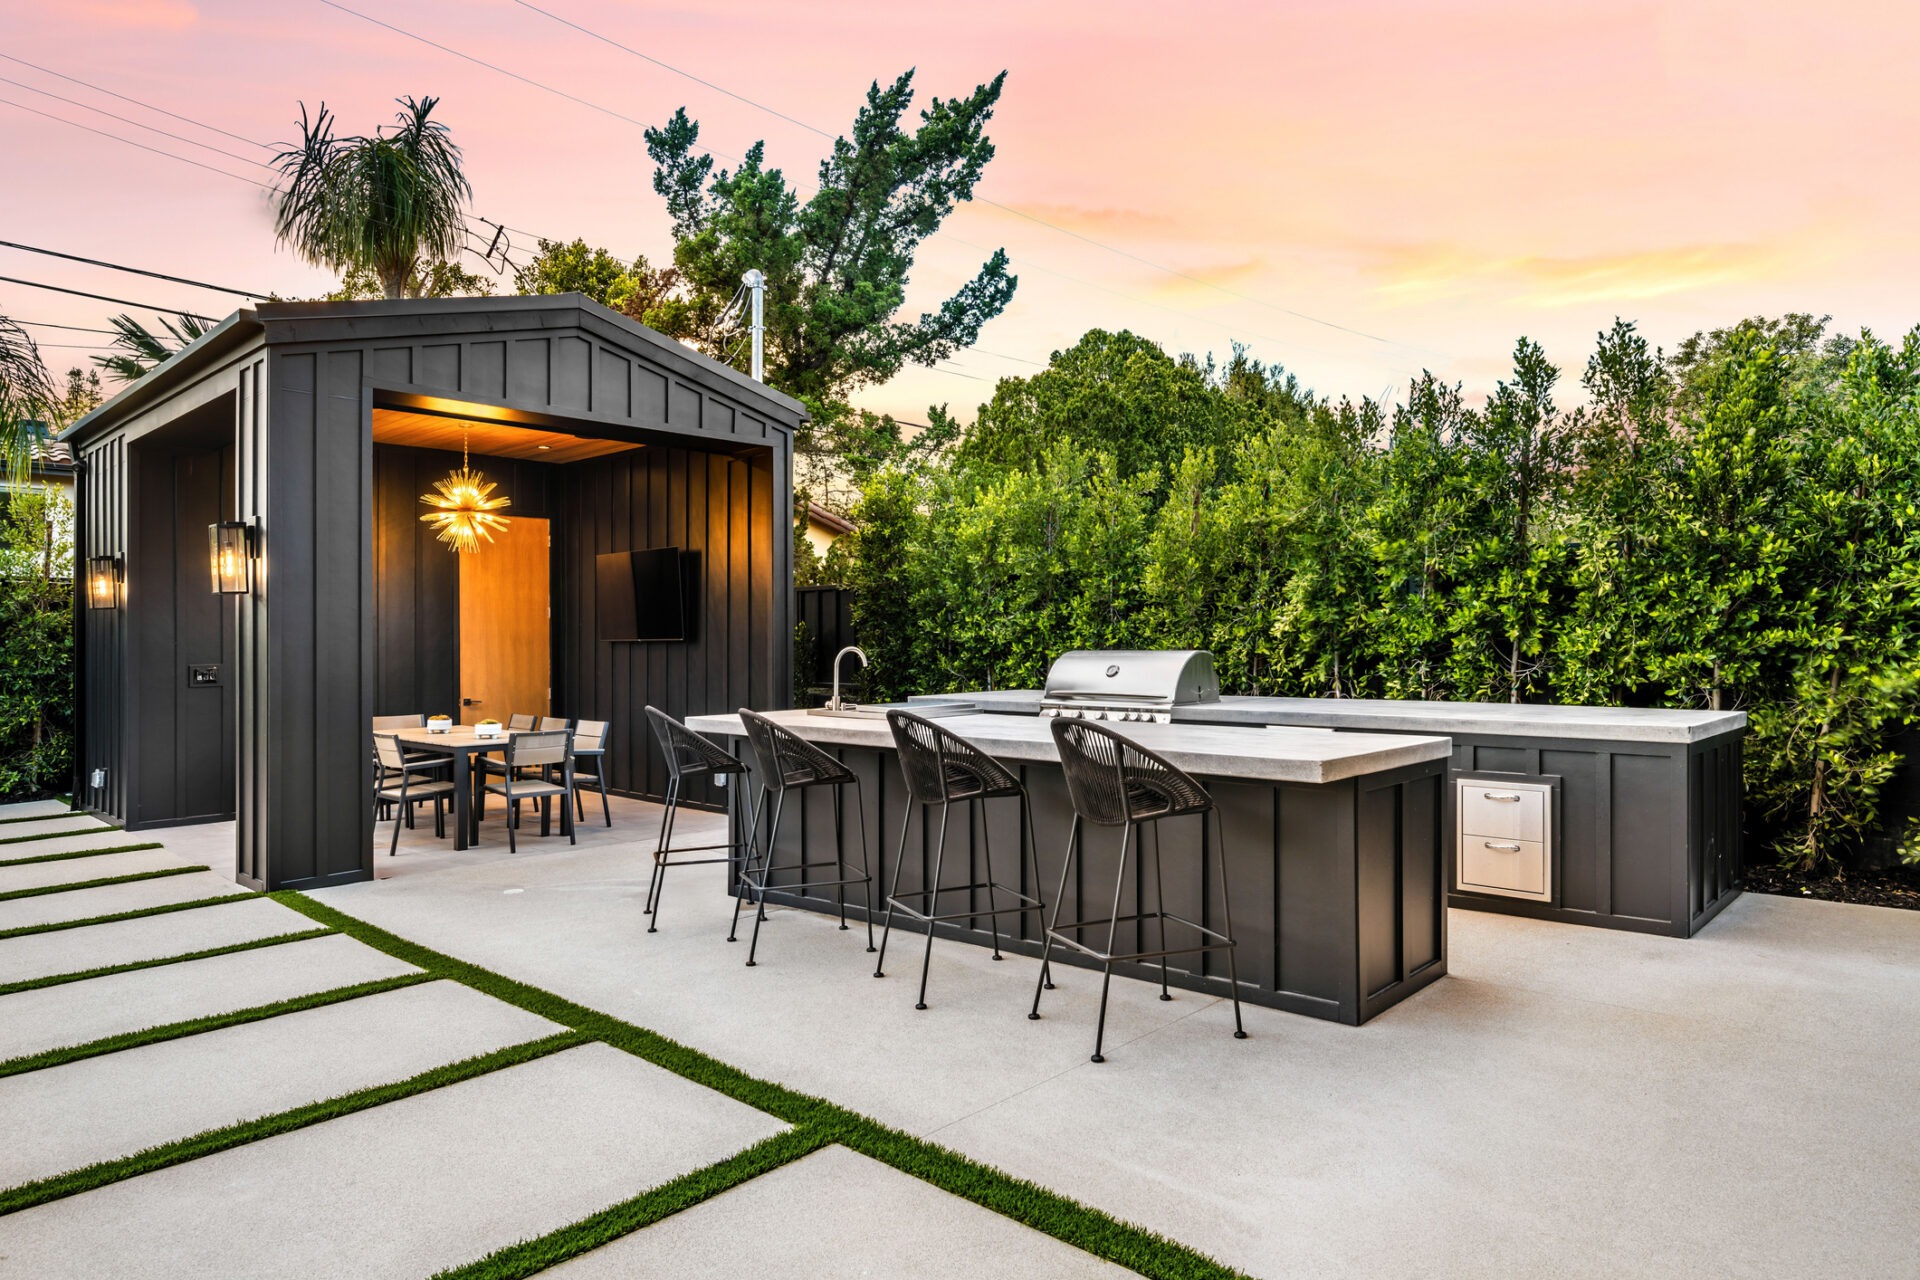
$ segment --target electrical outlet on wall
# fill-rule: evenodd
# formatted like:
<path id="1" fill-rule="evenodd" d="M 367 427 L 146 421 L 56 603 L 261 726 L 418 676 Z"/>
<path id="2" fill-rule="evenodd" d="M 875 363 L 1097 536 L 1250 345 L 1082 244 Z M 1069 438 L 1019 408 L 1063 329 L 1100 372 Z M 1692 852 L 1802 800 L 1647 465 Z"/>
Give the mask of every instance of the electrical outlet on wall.
<path id="1" fill-rule="evenodd" d="M 95 789 L 103 788 L 106 784 L 107 772 L 105 768 L 96 768 L 91 771 L 90 780 L 90 786 Z"/>
<path id="2" fill-rule="evenodd" d="M 220 685 L 220 664 L 196 664 L 188 666 L 188 687 L 214 687 Z"/>

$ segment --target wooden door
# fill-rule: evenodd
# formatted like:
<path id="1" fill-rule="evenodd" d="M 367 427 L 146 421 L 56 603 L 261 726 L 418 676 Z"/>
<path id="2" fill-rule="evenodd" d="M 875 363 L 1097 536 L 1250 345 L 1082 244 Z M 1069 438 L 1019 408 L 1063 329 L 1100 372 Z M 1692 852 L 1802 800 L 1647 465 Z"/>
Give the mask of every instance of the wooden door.
<path id="1" fill-rule="evenodd" d="M 512 714 L 544 715 L 550 711 L 550 640 L 549 521 L 514 516 L 508 528 L 472 552 L 459 554 L 459 632 L 461 723 L 490 718 L 506 723 Z"/>

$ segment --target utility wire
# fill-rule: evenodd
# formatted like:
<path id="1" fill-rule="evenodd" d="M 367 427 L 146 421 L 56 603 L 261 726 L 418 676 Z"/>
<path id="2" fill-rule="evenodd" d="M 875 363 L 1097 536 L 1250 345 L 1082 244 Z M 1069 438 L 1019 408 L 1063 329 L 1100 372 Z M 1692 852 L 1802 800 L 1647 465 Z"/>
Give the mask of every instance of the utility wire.
<path id="1" fill-rule="evenodd" d="M 28 92 L 38 94 L 189 145 L 201 148 L 244 163 L 269 167 L 250 157 L 195 139 L 150 125 L 120 114 L 1 75 L 0 82 Z"/>
<path id="2" fill-rule="evenodd" d="M 645 129 L 649 126 L 629 115 L 571 93 L 359 11 L 335 0 L 318 0 L 322 4 L 472 64 L 621 121 Z M 1199 312 L 1159 304 L 1061 272 L 1025 263 L 1021 270 L 1033 270 L 1131 302 L 1197 320 L 1224 331 L 1235 332 L 1236 327 L 1223 324 Z M 1285 339 L 1251 330 L 1239 329 L 1241 336 L 1259 339 L 1283 347 L 1310 351 L 1333 359 L 1329 352 L 1301 345 L 1296 339 Z M 942 240 L 984 252 L 993 252 L 943 229 Z M 697 143 L 694 150 L 736 164 L 740 158 Z M 1194 282 L 1219 288 L 1197 277 L 1186 277 Z M 1409 345 L 1376 338 L 1380 342 L 1403 347 Z M 805 190 L 804 184 L 796 183 L 796 190 Z"/>
<path id="3" fill-rule="evenodd" d="M 116 330 L 27 320 L 16 320 L 15 323 L 25 326 L 56 329 L 99 334 L 116 334 Z"/>
<path id="4" fill-rule="evenodd" d="M 101 136 L 114 139 L 127 145 L 188 164 L 266 190 L 271 190 L 253 179 L 116 134 L 71 120 L 1 97 L 0 103 Z"/>
<path id="5" fill-rule="evenodd" d="M 100 86 L 0 51 L 0 57 L 64 81 L 82 86 L 157 113 L 235 140 L 266 149 L 272 149 L 270 145 L 141 101 Z"/>
<path id="6" fill-rule="evenodd" d="M 121 298 L 7 276 L 0 276 L 0 283 L 8 283 L 123 305 L 162 314 L 182 316 L 211 323 L 218 323 L 215 318 L 174 308 L 139 302 Z"/>
<path id="7" fill-rule="evenodd" d="M 974 197 L 978 202 L 1147 267 L 1215 291 L 1307 322 L 1382 344 L 1420 350 L 1424 349 L 1328 320 L 1214 283 L 1062 226 L 1018 208 L 984 197 Z M 835 135 L 631 47 L 604 34 L 524 0 L 515 0 L 516 4 L 603 43 L 820 136 L 831 140 Z"/>
<path id="8" fill-rule="evenodd" d="M 270 298 L 270 293 L 229 288 L 190 279 L 142 269 L 0 239 L 0 247 L 20 250 L 143 276 L 218 292 L 259 299 Z"/>

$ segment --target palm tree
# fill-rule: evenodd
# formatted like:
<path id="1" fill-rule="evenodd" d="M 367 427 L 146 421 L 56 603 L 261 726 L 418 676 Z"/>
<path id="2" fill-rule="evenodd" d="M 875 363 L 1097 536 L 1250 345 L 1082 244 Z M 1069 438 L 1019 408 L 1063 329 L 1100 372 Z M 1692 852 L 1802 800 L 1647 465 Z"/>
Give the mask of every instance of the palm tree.
<path id="1" fill-rule="evenodd" d="M 46 421 L 56 396 L 34 340 L 19 324 L 0 314 L 0 470 L 23 477 L 31 470 L 34 451 L 47 434 Z"/>
<path id="2" fill-rule="evenodd" d="M 93 357 L 93 363 L 123 381 L 135 381 L 171 358 L 187 345 L 209 331 L 210 326 L 198 316 L 186 313 L 177 314 L 173 319 L 159 317 L 166 334 L 156 334 L 130 315 L 122 313 L 109 319 L 116 333 L 111 346 L 117 349 L 110 355 Z"/>
<path id="3" fill-rule="evenodd" d="M 375 272 L 387 298 L 402 298 L 422 259 L 455 259 L 465 242 L 464 207 L 473 194 L 462 169 L 460 151 L 444 124 L 428 119 L 437 99 L 400 98 L 396 127 L 364 137 L 333 137 L 333 118 L 324 103 L 311 121 L 302 102 L 301 143 L 277 154 L 274 164 L 284 179 L 276 191 L 278 243 L 290 244 L 307 262 L 341 272 L 363 269 Z"/>

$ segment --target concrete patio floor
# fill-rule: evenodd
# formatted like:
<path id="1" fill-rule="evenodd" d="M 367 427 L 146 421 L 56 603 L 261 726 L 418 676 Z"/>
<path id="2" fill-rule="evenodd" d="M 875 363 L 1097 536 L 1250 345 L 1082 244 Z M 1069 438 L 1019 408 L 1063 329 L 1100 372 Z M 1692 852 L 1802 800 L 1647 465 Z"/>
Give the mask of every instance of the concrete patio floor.
<path id="1" fill-rule="evenodd" d="M 477 848 L 456 854 L 423 823 L 389 859 L 381 825 L 376 881 L 316 893 L 316 900 L 412 940 L 669 1036 L 755 1075 L 820 1095 L 1265 1276 L 1649 1276 L 1684 1269 L 1717 1276 L 1914 1275 L 1911 1207 L 1920 1196 L 1920 1121 L 1910 1103 L 1920 1051 L 1920 914 L 1747 895 L 1691 941 L 1452 912 L 1451 976 L 1360 1029 L 1247 1007 L 1248 1041 L 1232 1040 L 1230 1009 L 1217 999 L 1116 980 L 1105 1065 L 1089 1064 L 1098 975 L 1062 969 L 1039 1022 L 1026 1020 L 1037 962 L 937 941 L 928 1010 L 914 1011 L 919 941 L 896 932 L 886 979 L 875 981 L 863 931 L 808 912 L 772 910 L 754 970 L 725 938 L 731 908 L 719 865 L 672 870 L 659 934 L 642 915 L 658 809 L 616 799 L 614 828 L 583 822 L 577 847 L 530 824 L 516 856 L 493 818 Z M 420 1274 L 564 1223 L 779 1130 L 771 1118 L 601 1046 L 586 1046 L 0 1218 L 0 1274 Z M 551 1025 L 471 991 L 436 983 L 0 1079 L 0 1123 L 29 1137 L 0 1183 L 350 1089 L 547 1032 Z M 1117 1269 L 885 1166 L 832 1146 L 565 1264 L 573 1274 L 1113 1274 Z M 360 947 L 334 936 L 6 996 L 30 1049 L 312 989 L 296 977 L 301 949 Z M 0 940 L 0 982 L 198 950 L 311 928 L 303 915 L 257 900 Z M 164 902 L 208 894 L 208 872 L 16 900 L 50 921 L 92 915 L 60 899 Z M 230 826 L 156 832 L 170 857 L 231 875 Z M 324 987 L 407 971 L 358 952 Z M 768 1248 L 768 1217 L 809 1221 L 804 1247 Z M 718 839 L 717 817 L 686 814 L 677 843 Z M 336 1223 L 328 1230 L 276 1211 L 285 1194 Z M 360 1048 L 332 1070 L 315 1042 Z M 253 994 L 215 998 L 241 969 Z M 0 862 L 56 842 L 0 845 Z M 99 1114 L 75 1115 L 99 1091 Z"/>

